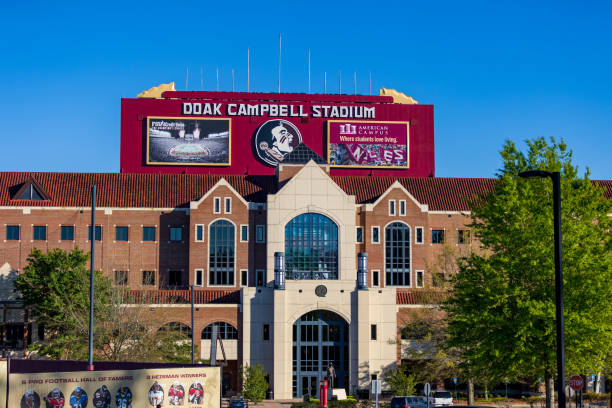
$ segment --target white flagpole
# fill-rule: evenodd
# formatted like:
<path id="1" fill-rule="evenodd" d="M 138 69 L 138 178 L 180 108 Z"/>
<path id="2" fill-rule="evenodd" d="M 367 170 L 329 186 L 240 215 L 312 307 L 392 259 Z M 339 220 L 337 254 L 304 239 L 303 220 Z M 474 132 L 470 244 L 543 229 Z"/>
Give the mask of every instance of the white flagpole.
<path id="1" fill-rule="evenodd" d="M 282 43 L 282 36 L 283 35 L 279 34 L 279 55 L 278 74 L 278 93 L 282 92 L 281 91 L 281 63 Z"/>

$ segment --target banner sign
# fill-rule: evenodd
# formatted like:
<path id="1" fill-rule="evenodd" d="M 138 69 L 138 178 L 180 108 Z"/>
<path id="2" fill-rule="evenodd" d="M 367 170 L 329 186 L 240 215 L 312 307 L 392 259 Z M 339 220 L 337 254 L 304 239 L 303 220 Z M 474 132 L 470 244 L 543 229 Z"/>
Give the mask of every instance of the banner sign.
<path id="1" fill-rule="evenodd" d="M 389 168 L 408 168 L 409 140 L 409 122 L 338 121 L 328 121 L 328 163 L 335 167 L 366 167 Z"/>
<path id="2" fill-rule="evenodd" d="M 179 406 L 198 408 L 220 408 L 221 388 L 220 367 L 215 367 L 152 369 L 108 371 L 51 372 L 45 373 L 9 374 L 9 407 L 32 408 L 59 408 L 63 407 L 78 408 L 92 407 L 97 408 L 141 408 Z"/>
<path id="3" fill-rule="evenodd" d="M 230 143 L 231 131 L 231 118 L 210 118 L 202 119 L 178 117 L 148 117 L 147 122 L 147 134 L 146 163 L 156 165 L 213 165 L 231 165 Z"/>

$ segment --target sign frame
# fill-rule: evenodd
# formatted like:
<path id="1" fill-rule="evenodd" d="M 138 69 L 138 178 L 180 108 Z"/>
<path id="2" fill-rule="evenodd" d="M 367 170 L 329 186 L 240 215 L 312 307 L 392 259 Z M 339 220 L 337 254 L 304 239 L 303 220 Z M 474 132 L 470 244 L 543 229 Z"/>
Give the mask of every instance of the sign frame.
<path id="1" fill-rule="evenodd" d="M 334 168 L 361 169 L 387 169 L 406 170 L 410 169 L 410 121 L 389 121 L 367 120 L 354 120 L 346 119 L 344 120 L 328 120 L 326 124 L 327 157 L 326 159 L 327 165 Z M 339 165 L 330 163 L 331 152 L 330 133 L 330 128 L 332 123 L 359 123 L 382 124 L 406 124 L 406 166 L 380 166 L 364 164 L 365 165 Z"/>
<path id="2" fill-rule="evenodd" d="M 145 166 L 194 166 L 199 167 L 203 166 L 228 167 L 232 165 L 232 118 L 228 117 L 209 117 L 187 116 L 147 116 L 143 121 L 144 126 L 146 126 L 146 144 L 144 162 Z M 151 161 L 150 156 L 150 121 L 154 119 L 191 120 L 202 121 L 209 121 L 213 120 L 218 121 L 228 121 L 228 161 L 221 163 L 199 163 L 177 162 L 167 162 Z"/>

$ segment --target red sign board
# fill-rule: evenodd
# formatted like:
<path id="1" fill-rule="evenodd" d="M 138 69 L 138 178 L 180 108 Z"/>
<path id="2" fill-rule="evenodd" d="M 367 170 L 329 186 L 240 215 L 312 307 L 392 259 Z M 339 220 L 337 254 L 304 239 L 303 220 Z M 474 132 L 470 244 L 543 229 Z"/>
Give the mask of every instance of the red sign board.
<path id="1" fill-rule="evenodd" d="M 577 375 L 572 375 L 570 378 L 569 383 L 570 387 L 575 391 L 578 391 L 582 389 L 584 384 L 583 379 L 581 376 Z"/>
<path id="2" fill-rule="evenodd" d="M 317 163 L 330 165 L 330 175 L 420 177 L 435 176 L 433 106 L 394 103 L 392 98 L 384 96 L 240 93 L 221 92 L 164 92 L 163 98 L 143 98 L 121 99 L 121 173 L 184 173 L 274 175 L 276 166 L 288 163 L 296 163 L 313 158 Z"/>

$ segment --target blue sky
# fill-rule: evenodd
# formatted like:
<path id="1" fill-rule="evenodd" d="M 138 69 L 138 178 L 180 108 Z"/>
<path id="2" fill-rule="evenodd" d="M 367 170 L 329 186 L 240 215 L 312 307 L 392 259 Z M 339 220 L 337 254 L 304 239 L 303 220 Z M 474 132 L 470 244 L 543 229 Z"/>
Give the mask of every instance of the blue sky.
<path id="1" fill-rule="evenodd" d="M 34 171 L 119 172 L 120 100 L 163 82 L 175 81 L 179 90 L 185 89 L 185 70 L 190 69 L 190 90 L 200 90 L 200 68 L 204 69 L 204 90 L 215 90 L 215 69 L 220 68 L 220 90 L 231 91 L 231 69 L 235 69 L 236 91 L 246 91 L 246 53 L 251 49 L 251 91 L 275 92 L 277 88 L 278 35 L 283 35 L 282 92 L 307 92 L 307 52 L 311 50 L 312 91 L 323 92 L 323 72 L 328 74 L 328 92 L 338 92 L 338 71 L 342 72 L 343 91 L 353 93 L 353 73 L 357 72 L 357 92 L 369 93 L 368 73 L 372 72 L 373 92 L 383 86 L 397 89 L 435 107 L 436 175 L 448 177 L 493 177 L 501 165 L 498 152 L 507 138 L 524 147 L 523 140 L 541 136 L 563 138 L 574 152 L 574 159 L 582 173 L 588 165 L 594 179 L 612 179 L 612 29 L 612 3 L 603 1 L 567 2 L 488 1 L 474 2 L 440 1 L 421 2 L 395 1 L 226 2 L 222 1 L 72 2 L 3 2 L 0 6 L 0 75 L 3 85 L 0 114 L 3 149 L 0 171 Z"/>

